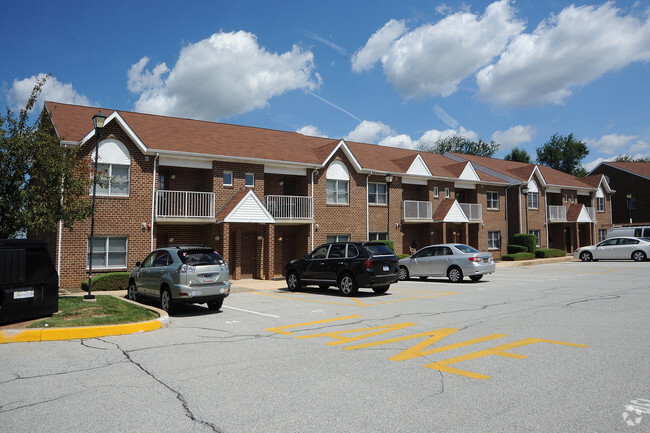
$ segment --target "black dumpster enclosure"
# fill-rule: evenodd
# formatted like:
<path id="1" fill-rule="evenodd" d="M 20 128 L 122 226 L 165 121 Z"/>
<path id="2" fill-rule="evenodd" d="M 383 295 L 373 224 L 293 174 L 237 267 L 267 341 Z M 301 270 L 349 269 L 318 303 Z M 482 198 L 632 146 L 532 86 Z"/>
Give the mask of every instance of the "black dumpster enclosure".
<path id="1" fill-rule="evenodd" d="M 58 275 L 47 250 L 47 243 L 43 241 L 20 239 L 10 239 L 8 240 L 0 240 L 0 324 L 4 324 L 49 316 L 58 311 Z"/>

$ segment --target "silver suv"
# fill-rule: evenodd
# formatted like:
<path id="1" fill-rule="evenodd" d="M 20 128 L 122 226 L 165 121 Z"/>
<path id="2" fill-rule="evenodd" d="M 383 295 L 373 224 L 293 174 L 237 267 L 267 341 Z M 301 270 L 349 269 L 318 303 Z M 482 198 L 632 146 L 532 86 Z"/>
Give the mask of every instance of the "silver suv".
<path id="1" fill-rule="evenodd" d="M 172 246 L 156 249 L 141 262 L 136 262 L 135 267 L 129 274 L 128 299 L 135 301 L 141 296 L 160 300 L 162 309 L 169 313 L 173 311 L 175 303 L 207 303 L 209 310 L 218 310 L 223 306 L 223 301 L 230 293 L 231 283 L 229 279 L 229 272 L 227 264 L 215 250 L 208 247 L 196 246 Z"/>

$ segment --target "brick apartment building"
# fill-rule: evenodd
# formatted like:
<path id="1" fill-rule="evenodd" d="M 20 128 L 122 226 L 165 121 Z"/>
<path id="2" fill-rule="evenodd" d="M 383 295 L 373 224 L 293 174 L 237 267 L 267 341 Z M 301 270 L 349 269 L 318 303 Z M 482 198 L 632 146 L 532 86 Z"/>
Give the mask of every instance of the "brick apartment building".
<path id="1" fill-rule="evenodd" d="M 93 272 L 126 271 L 158 246 L 173 244 L 206 244 L 218 250 L 228 262 L 233 279 L 250 278 L 272 279 L 282 276 L 285 264 L 327 241 L 391 239 L 398 254 L 408 252 L 413 243 L 417 248 L 434 243 L 463 242 L 501 258 L 514 234 L 527 231 L 538 235 L 540 248 L 559 248 L 568 251 L 597 241 L 611 225 L 611 189 L 603 174 L 580 179 L 546 167 L 452 153 L 443 155 L 326 138 L 310 137 L 297 133 L 103 109 L 108 118 L 96 138 L 92 118 L 100 108 L 48 102 L 44 105 L 64 146 L 76 146 L 91 165 L 97 138 L 100 169 L 111 176 L 110 184 L 97 190 L 93 255 Z M 87 277 L 90 219 L 77 223 L 71 231 L 61 228 L 49 236 L 50 252 L 58 268 L 61 287 L 76 287 Z"/>

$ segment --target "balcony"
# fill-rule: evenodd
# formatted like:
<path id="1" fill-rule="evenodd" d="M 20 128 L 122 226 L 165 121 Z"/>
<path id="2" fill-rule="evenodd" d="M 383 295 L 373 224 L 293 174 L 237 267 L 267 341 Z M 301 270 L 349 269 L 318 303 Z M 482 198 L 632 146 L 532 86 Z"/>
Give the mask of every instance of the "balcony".
<path id="1" fill-rule="evenodd" d="M 470 222 L 478 222 L 482 221 L 482 205 L 480 204 L 460 203 L 460 206 Z"/>
<path id="2" fill-rule="evenodd" d="M 215 194 L 210 192 L 198 192 L 158 190 L 156 196 L 156 221 L 160 222 L 175 223 L 198 223 L 215 222 Z"/>
<path id="3" fill-rule="evenodd" d="M 566 215 L 567 209 L 563 206 L 550 205 L 548 208 L 548 222 L 566 222 Z"/>
<path id="4" fill-rule="evenodd" d="M 403 203 L 403 222 L 431 222 L 433 217 L 432 214 L 432 203 L 427 201 L 422 201 L 405 200 Z"/>
<path id="5" fill-rule="evenodd" d="M 266 208 L 276 221 L 277 224 L 288 223 L 293 221 L 302 222 L 312 222 L 313 218 L 312 209 L 312 198 L 307 196 L 266 195 L 265 200 L 265 204 Z"/>

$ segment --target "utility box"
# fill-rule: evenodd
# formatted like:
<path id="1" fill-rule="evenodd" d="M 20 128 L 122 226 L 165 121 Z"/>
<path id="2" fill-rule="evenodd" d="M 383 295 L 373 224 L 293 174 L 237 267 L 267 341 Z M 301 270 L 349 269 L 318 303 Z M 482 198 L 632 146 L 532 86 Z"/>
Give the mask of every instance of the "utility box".
<path id="1" fill-rule="evenodd" d="M 0 325 L 13 322 L 18 322 L 52 315 L 58 311 L 58 275 L 47 250 L 47 243 L 43 241 L 20 239 L 11 239 L 7 240 L 0 240 Z"/>

